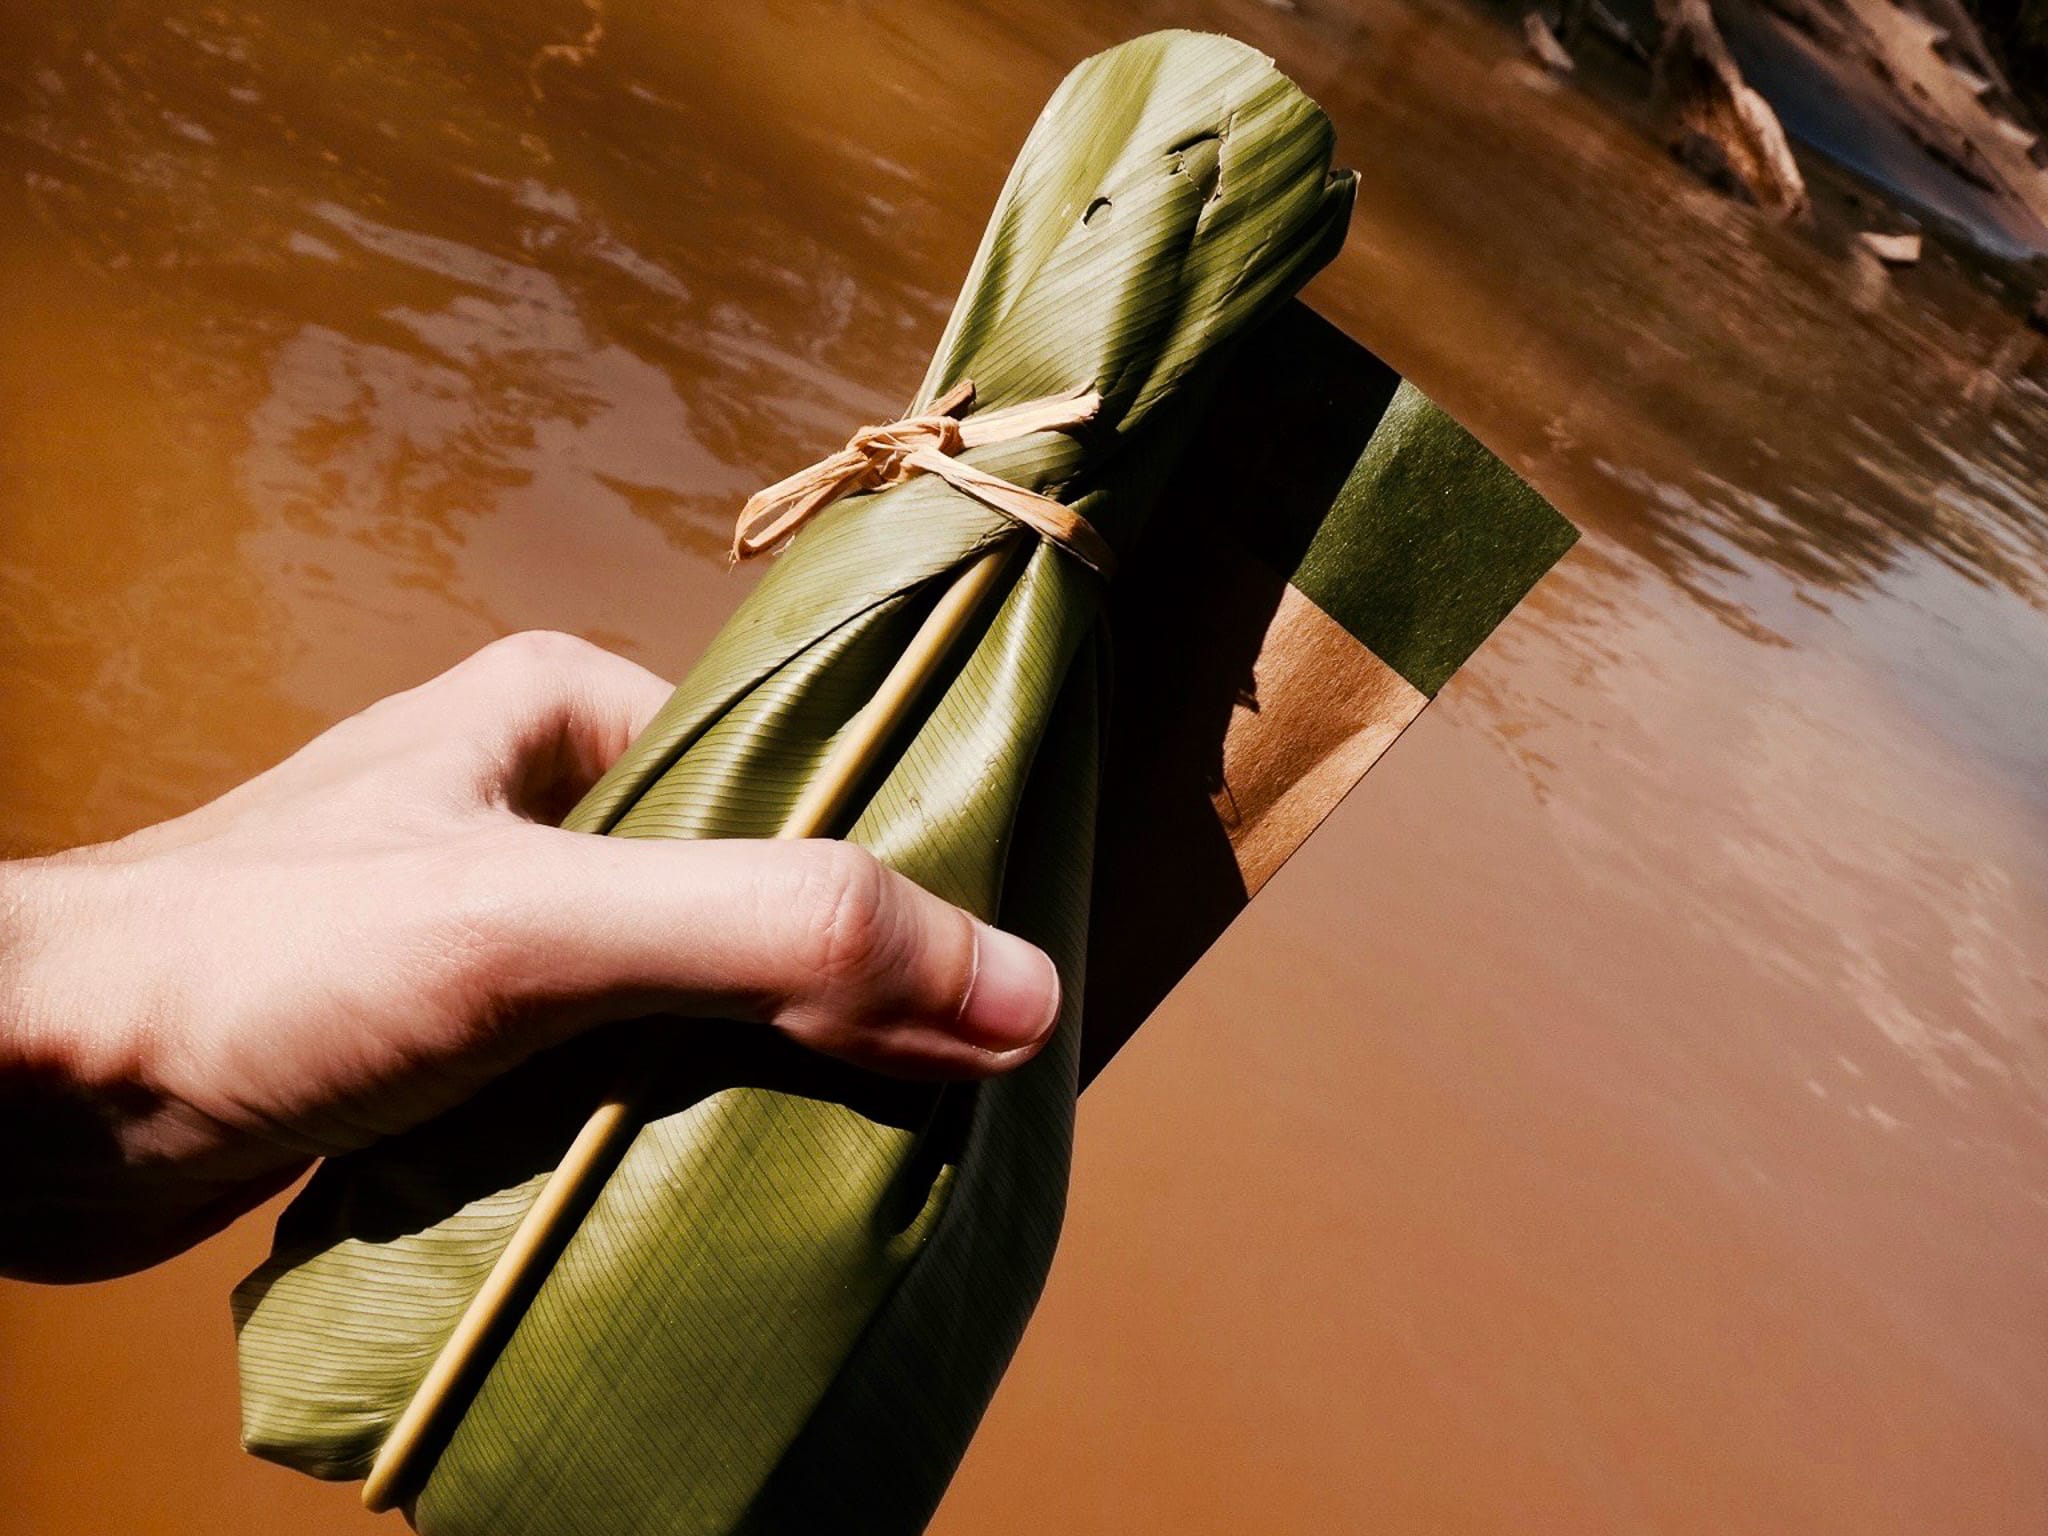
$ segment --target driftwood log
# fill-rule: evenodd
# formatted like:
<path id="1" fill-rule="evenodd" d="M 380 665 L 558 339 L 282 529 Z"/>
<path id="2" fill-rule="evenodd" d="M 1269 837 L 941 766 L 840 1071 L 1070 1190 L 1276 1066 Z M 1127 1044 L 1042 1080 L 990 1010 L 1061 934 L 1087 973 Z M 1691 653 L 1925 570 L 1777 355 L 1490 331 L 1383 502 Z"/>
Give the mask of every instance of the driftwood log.
<path id="1" fill-rule="evenodd" d="M 1524 39 L 1527 53 L 1546 69 L 1555 74 L 1569 74 L 1575 69 L 1575 62 L 1539 10 L 1529 10 L 1524 17 Z"/>
<path id="2" fill-rule="evenodd" d="M 1764 208 L 1789 218 L 1805 213 L 1811 202 L 1778 116 L 1760 94 L 1746 84 L 1716 24 L 1709 0 L 1656 0 L 1661 35 L 1653 66 L 1653 94 L 1674 125 L 1674 148 L 1682 160 L 1714 181 L 1725 181 Z"/>

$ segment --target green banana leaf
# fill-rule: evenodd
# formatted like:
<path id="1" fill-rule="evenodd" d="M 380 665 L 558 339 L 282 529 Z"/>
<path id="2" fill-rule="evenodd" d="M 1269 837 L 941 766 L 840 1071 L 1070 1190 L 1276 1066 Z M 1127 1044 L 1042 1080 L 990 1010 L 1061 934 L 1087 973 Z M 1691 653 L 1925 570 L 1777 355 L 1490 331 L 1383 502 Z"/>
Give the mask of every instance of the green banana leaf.
<path id="1" fill-rule="evenodd" d="M 467 1404 L 410 1509 L 428 1536 L 917 1528 L 928 1517 L 1021 1330 L 1049 1264 L 1063 1201 L 1073 1112 L 1098 775 L 1101 578 L 1042 544 L 846 834 L 934 892 L 1043 944 L 1061 967 L 1067 1002 L 1053 1045 L 1000 1082 L 938 1089 L 889 1082 L 809 1056 L 760 1029 L 634 1026 L 554 1052 L 435 1124 L 322 1168 L 280 1222 L 274 1255 L 236 1294 L 246 1444 L 255 1452 L 322 1477 L 360 1477 L 553 1163 L 637 1036 L 665 1051 L 652 1112 Z M 1291 295 L 1340 244 L 1353 185 L 1329 170 L 1330 124 L 1263 56 L 1226 38 L 1164 32 L 1087 60 L 1063 83 L 1022 149 L 916 404 L 969 377 L 985 410 L 1094 385 L 1105 404 L 1090 428 L 972 450 L 969 463 L 1073 505 L 1126 557 L 1133 556 L 1220 351 Z M 1018 528 L 934 478 L 839 504 L 804 531 L 730 622 L 651 727 L 567 822 L 586 831 L 641 837 L 770 836 L 955 570 Z"/>

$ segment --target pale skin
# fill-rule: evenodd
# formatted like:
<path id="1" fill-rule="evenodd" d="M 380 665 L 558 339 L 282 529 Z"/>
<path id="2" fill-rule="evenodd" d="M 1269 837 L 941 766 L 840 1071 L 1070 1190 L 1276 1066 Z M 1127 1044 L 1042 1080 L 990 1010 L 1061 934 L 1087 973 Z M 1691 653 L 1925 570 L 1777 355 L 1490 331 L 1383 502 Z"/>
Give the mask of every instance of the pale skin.
<path id="1" fill-rule="evenodd" d="M 531 633 L 496 642 L 437 678 L 344 720 L 277 766 L 194 812 L 112 843 L 0 866 L 0 1272 L 52 1280 L 122 1273 L 179 1252 L 291 1182 L 316 1158 L 356 1149 L 448 1110 L 508 1068 L 599 1023 L 651 1015 L 756 1020 L 818 1050 L 891 1074 L 978 1078 L 1020 1065 L 1041 1047 L 1058 1013 L 1058 975 L 1043 952 L 944 903 L 844 842 L 660 842 L 592 837 L 552 825 L 653 716 L 671 688 L 636 664 L 567 636 Z"/>

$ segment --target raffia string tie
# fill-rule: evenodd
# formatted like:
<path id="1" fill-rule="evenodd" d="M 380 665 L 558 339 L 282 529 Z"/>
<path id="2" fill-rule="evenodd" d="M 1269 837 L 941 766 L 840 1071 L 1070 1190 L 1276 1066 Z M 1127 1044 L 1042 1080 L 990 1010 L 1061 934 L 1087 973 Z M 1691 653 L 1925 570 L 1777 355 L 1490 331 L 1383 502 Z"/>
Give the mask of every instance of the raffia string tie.
<path id="1" fill-rule="evenodd" d="M 774 548 L 829 505 L 845 496 L 883 489 L 926 472 L 1041 535 L 1106 577 L 1115 559 L 1106 541 L 1085 519 L 1060 502 L 959 461 L 956 455 L 969 448 L 1013 440 L 1044 431 L 1070 431 L 1092 420 L 1100 407 L 1100 395 L 1092 389 L 1065 396 L 1049 397 L 979 414 L 971 414 L 976 387 L 965 379 L 932 403 L 928 412 L 858 429 L 841 450 L 751 496 L 739 514 L 731 554 L 736 563 Z"/>

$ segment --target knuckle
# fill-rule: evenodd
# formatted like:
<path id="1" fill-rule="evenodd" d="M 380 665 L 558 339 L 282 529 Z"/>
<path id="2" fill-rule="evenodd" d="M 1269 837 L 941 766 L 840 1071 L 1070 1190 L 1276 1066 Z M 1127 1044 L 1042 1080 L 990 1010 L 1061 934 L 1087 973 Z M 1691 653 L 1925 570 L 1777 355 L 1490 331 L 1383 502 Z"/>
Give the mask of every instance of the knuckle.
<path id="1" fill-rule="evenodd" d="M 828 986 L 858 991 L 870 986 L 891 970 L 901 943 L 890 897 L 889 874 L 872 855 L 852 844 L 825 842 L 807 847 L 799 869 L 795 915 L 800 927 L 802 950 L 810 970 Z"/>
<path id="2" fill-rule="evenodd" d="M 516 632 L 491 641 L 473 655 L 471 664 L 486 675 L 517 680 L 540 674 L 572 670 L 587 660 L 596 647 L 577 637 L 560 631 L 535 629 Z"/>

